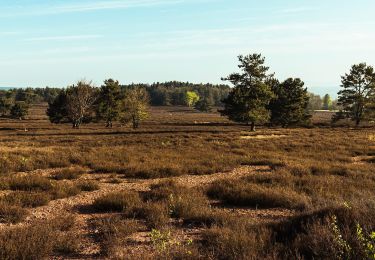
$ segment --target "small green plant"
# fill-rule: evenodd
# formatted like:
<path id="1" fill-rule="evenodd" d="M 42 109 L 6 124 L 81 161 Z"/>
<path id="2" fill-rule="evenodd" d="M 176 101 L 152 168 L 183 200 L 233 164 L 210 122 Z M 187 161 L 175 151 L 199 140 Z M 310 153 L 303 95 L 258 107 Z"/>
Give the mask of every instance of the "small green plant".
<path id="1" fill-rule="evenodd" d="M 150 236 L 151 236 L 151 240 L 154 246 L 157 250 L 159 252 L 165 252 L 170 246 L 172 244 L 171 239 L 171 235 L 170 231 L 161 231 L 156 229 L 152 229 Z"/>
<path id="2" fill-rule="evenodd" d="M 188 239 L 182 242 L 176 241 L 172 239 L 171 232 L 168 230 L 163 230 L 163 231 L 155 229 L 152 229 L 151 234 L 150 233 L 151 240 L 154 246 L 159 253 L 163 253 L 165 255 L 169 254 L 173 252 L 178 252 L 182 253 L 186 255 L 192 255 L 192 251 L 189 248 L 193 245 L 193 241 L 192 239 Z"/>
<path id="3" fill-rule="evenodd" d="M 331 220 L 331 226 L 335 239 L 335 241 L 339 248 L 339 258 L 342 259 L 346 259 L 345 255 L 346 256 L 350 255 L 351 251 L 352 251 L 351 247 L 343 237 L 341 233 L 340 229 L 338 226 L 338 221 L 336 216 L 334 215 Z"/>
<path id="4" fill-rule="evenodd" d="M 365 251 L 365 253 L 368 259 L 375 259 L 375 232 L 371 232 L 369 235 L 365 234 L 360 224 L 357 224 L 357 228 L 356 230 L 358 242 L 359 241 L 363 247 Z"/>

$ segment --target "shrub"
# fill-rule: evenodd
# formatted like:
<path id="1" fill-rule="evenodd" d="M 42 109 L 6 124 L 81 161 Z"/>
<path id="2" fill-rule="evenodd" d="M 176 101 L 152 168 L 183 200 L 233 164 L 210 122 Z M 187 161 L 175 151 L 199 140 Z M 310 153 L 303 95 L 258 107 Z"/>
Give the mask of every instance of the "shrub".
<path id="1" fill-rule="evenodd" d="M 53 218 L 50 222 L 50 223 L 55 230 L 64 232 L 72 230 L 75 224 L 75 222 L 76 220 L 74 215 L 70 214 L 63 214 Z"/>
<path id="2" fill-rule="evenodd" d="M 8 204 L 4 202 L 0 202 L 0 223 L 10 223 L 14 224 L 19 222 L 23 220 L 27 213 L 28 212 L 24 209 L 18 206 L 13 206 Z"/>
<path id="3" fill-rule="evenodd" d="M 75 232 L 67 232 L 65 233 L 57 233 L 55 236 L 55 240 L 53 248 L 53 251 L 58 254 L 64 255 L 64 256 L 73 254 L 79 251 L 79 238 Z"/>
<path id="4" fill-rule="evenodd" d="M 28 176 L 17 177 L 13 177 L 9 179 L 9 187 L 11 190 L 32 191 L 49 191 L 53 189 L 53 188 L 52 184 L 50 180 L 44 177 L 32 175 L 26 175 Z"/>
<path id="5" fill-rule="evenodd" d="M 72 233 L 73 232 L 62 233 L 61 230 L 69 231 L 71 229 L 72 225 L 67 226 L 65 220 L 62 222 L 65 216 L 48 221 L 38 222 L 30 226 L 14 227 L 15 228 L 4 229 L 0 231 L 0 259 L 18 260 L 19 259 L 29 259 L 31 260 L 44 259 L 54 253 L 73 253 L 77 248 L 78 243 L 77 236 Z M 70 218 L 69 223 L 75 218 Z"/>
<path id="6" fill-rule="evenodd" d="M 257 259 L 265 259 L 263 252 L 270 251 L 272 247 L 269 243 L 270 239 L 270 233 L 266 228 L 254 227 L 250 227 L 244 224 L 240 224 L 235 226 L 213 227 L 203 233 L 203 247 L 206 255 L 212 259 L 238 260 Z"/>
<path id="7" fill-rule="evenodd" d="M 295 209 L 302 210 L 308 208 L 310 204 L 309 198 L 305 195 L 300 194 L 288 188 L 270 187 L 266 187 L 259 185 L 244 182 L 240 180 L 231 181 L 227 180 L 214 182 L 207 190 L 207 195 L 212 198 L 219 199 L 225 203 L 232 205 L 265 208 L 282 207 L 290 209 Z"/>
<path id="8" fill-rule="evenodd" d="M 132 234 L 137 231 L 140 227 L 138 223 L 134 220 L 130 220 L 124 219 L 120 216 L 111 216 L 113 217 L 97 219 L 93 222 L 94 227 L 98 230 L 98 238 L 100 242 L 101 254 L 108 256 L 114 256 L 117 248 L 120 247 L 122 241 L 128 236 Z"/>
<path id="9" fill-rule="evenodd" d="M 121 192 L 115 192 L 107 194 L 101 197 L 96 199 L 93 204 L 94 209 L 100 212 L 124 212 L 129 214 L 133 213 L 136 208 L 142 204 L 142 202 L 138 194 L 139 193 L 127 191 Z"/>
<path id="10" fill-rule="evenodd" d="M 168 200 L 172 194 L 176 196 L 182 193 L 187 190 L 186 187 L 179 185 L 175 182 L 170 180 L 164 180 L 156 184 L 151 185 L 150 190 L 144 194 L 144 198 L 147 200 L 156 201 L 164 200 Z"/>
<path id="11" fill-rule="evenodd" d="M 72 180 L 77 179 L 85 172 L 83 168 L 66 168 L 62 170 L 57 172 L 52 175 L 52 178 L 56 180 Z"/>
<path id="12" fill-rule="evenodd" d="M 90 192 L 93 191 L 98 190 L 100 189 L 99 184 L 95 183 L 97 182 L 91 181 L 79 181 L 81 182 L 77 183 L 77 187 L 82 191 Z"/>
<path id="13" fill-rule="evenodd" d="M 138 216 L 145 219 L 147 227 L 152 229 L 157 228 L 159 229 L 164 227 L 168 224 L 169 220 L 169 212 L 168 205 L 164 202 L 157 202 L 155 203 L 148 203 L 140 209 L 139 208 L 139 212 Z"/>
<path id="14" fill-rule="evenodd" d="M 50 192 L 52 199 L 60 199 L 69 197 L 74 196 L 80 193 L 81 191 L 78 186 L 72 184 L 64 183 L 58 183 L 53 186 L 54 188 Z"/>
<path id="15" fill-rule="evenodd" d="M 53 236 L 53 232 L 49 224 L 38 224 L 37 225 L 24 227 L 18 227 L 4 230 L 0 231 L 0 259 L 7 259 L 11 260 L 22 259 L 26 260 L 27 259 L 42 259 L 49 255 L 53 250 L 55 240 Z"/>
<path id="16" fill-rule="evenodd" d="M 28 207 L 33 208 L 41 206 L 47 205 L 51 198 L 50 197 L 48 193 L 36 192 L 27 192 L 20 191 L 16 192 L 13 192 L 5 196 L 2 200 L 12 205 L 16 205 L 22 207 Z"/>

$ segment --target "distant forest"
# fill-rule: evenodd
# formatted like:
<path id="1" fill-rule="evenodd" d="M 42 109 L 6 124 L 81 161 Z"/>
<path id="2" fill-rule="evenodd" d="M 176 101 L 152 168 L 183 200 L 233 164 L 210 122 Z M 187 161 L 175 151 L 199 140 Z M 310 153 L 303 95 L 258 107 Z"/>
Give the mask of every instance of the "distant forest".
<path id="1" fill-rule="evenodd" d="M 186 82 L 171 81 L 169 82 L 146 84 L 137 84 L 121 85 L 121 89 L 125 92 L 129 89 L 139 87 L 145 88 L 150 97 L 151 106 L 186 106 L 186 96 L 188 92 L 194 92 L 198 95 L 200 99 L 205 99 L 213 106 L 219 107 L 222 106 L 222 100 L 227 97 L 231 89 L 228 85 L 222 84 L 197 84 Z M 58 95 L 62 89 L 58 88 L 44 87 L 46 88 L 17 88 L 6 90 L 0 90 L 0 105 L 13 102 L 24 102 L 28 104 L 32 104 L 44 102 L 52 102 Z M 333 110 L 337 109 L 336 102 L 327 95 L 323 97 L 311 93 L 309 94 L 310 100 L 308 108 L 310 110 L 318 110 L 322 109 L 329 110 Z"/>

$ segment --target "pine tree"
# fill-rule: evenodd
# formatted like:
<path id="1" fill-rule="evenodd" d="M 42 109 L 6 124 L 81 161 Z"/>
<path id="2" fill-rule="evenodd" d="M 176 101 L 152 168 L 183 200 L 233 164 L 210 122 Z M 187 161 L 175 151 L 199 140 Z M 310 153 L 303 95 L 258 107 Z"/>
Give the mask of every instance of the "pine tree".
<path id="1" fill-rule="evenodd" d="M 342 106 L 342 110 L 337 113 L 333 120 L 336 121 L 343 118 L 349 118 L 355 121 L 357 127 L 363 119 L 373 117 L 375 108 L 374 104 L 375 100 L 375 74 L 373 66 L 369 66 L 365 63 L 361 63 L 357 65 L 353 65 L 351 69 L 349 74 L 345 74 L 345 76 L 342 76 L 342 90 L 338 94 L 339 96 L 338 101 L 338 105 Z"/>
<path id="2" fill-rule="evenodd" d="M 240 73 L 234 73 L 223 79 L 232 83 L 234 87 L 227 98 L 223 100 L 224 105 L 224 109 L 220 111 L 223 116 L 227 116 L 232 121 L 245 123 L 251 125 L 251 131 L 255 131 L 255 124 L 260 123 L 264 123 L 268 121 L 270 117 L 270 113 L 267 107 L 274 95 L 273 94 L 271 88 L 267 83 L 267 79 L 271 76 L 267 74 L 269 67 L 264 66 L 265 60 L 259 53 L 246 56 L 239 55 L 239 67 L 241 71 Z"/>
<path id="3" fill-rule="evenodd" d="M 304 82 L 298 78 L 294 79 L 290 78 L 279 84 L 276 80 L 272 85 L 272 89 L 276 97 L 272 100 L 270 104 L 271 116 L 271 123 L 275 125 L 280 125 L 284 127 L 305 123 L 310 117 L 307 109 L 309 102 L 309 98 L 307 90 L 304 86 Z"/>
<path id="4" fill-rule="evenodd" d="M 112 79 L 104 80 L 104 85 L 100 89 L 99 96 L 97 100 L 96 107 L 96 113 L 98 118 L 106 121 L 106 127 L 112 127 L 113 121 L 117 120 L 119 116 L 120 111 L 121 91 L 120 87 L 119 82 Z"/>

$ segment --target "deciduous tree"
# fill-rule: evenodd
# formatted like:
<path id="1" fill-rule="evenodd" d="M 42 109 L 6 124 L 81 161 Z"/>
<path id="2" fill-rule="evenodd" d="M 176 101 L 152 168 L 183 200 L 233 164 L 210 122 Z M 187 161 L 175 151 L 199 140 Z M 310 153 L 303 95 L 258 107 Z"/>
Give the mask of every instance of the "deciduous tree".
<path id="1" fill-rule="evenodd" d="M 71 122 L 74 128 L 79 128 L 85 119 L 87 120 L 91 115 L 93 111 L 93 105 L 97 97 L 97 90 L 92 86 L 91 82 L 80 81 L 75 85 L 71 86 L 64 90 L 57 96 L 53 102 L 49 103 L 49 108 L 47 109 L 47 113 L 52 123 L 58 123 Z"/>
<path id="2" fill-rule="evenodd" d="M 144 88 L 133 88 L 135 89 L 128 90 L 124 98 L 121 103 L 121 120 L 123 123 L 127 123 L 131 122 L 134 129 L 138 128 L 141 121 L 148 117 L 148 112 L 150 99 L 148 94 Z"/>
<path id="3" fill-rule="evenodd" d="M 326 94 L 323 98 L 323 109 L 326 110 L 331 110 L 332 108 L 332 100 L 329 94 Z"/>
<path id="4" fill-rule="evenodd" d="M 186 103 L 189 107 L 193 107 L 199 100 L 200 98 L 198 94 L 193 91 L 187 91 L 186 94 L 185 99 Z"/>

